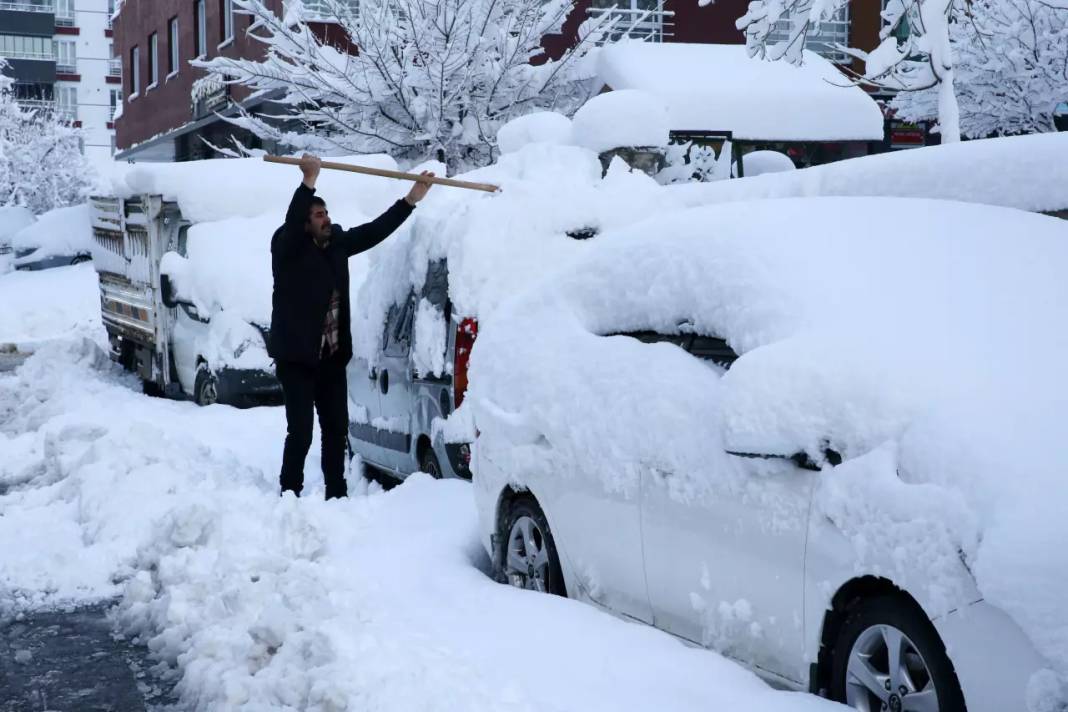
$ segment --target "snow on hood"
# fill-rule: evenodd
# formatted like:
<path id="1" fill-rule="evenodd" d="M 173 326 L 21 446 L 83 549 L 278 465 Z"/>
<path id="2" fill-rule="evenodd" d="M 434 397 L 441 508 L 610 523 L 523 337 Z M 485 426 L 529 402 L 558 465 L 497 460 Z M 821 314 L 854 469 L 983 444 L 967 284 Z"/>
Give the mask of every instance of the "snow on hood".
<path id="1" fill-rule="evenodd" d="M 37 257 L 75 254 L 79 252 L 91 252 L 91 229 L 87 203 L 74 206 L 56 209 L 43 214 L 34 222 L 15 233 L 11 241 L 14 249 L 38 249 Z"/>
<path id="2" fill-rule="evenodd" d="M 941 199 L 1010 207 L 1037 212 L 1050 212 L 1068 209 L 1068 163 L 1063 158 L 1068 152 L 1068 133 L 1055 133 L 978 140 L 876 155 L 846 160 L 783 174 L 763 175 L 713 183 L 681 185 L 673 188 L 693 206 L 742 200 L 814 196 L 885 196 Z"/>
<path id="3" fill-rule="evenodd" d="M 558 272 L 553 280 L 510 301 L 481 323 L 468 400 L 482 435 L 503 432 L 507 446 L 493 450 L 518 475 L 551 452 L 560 452 L 561 467 L 602 474 L 610 491 L 632 487 L 635 463 L 681 474 L 714 470 L 717 477 L 688 482 L 689 489 L 745 486 L 736 461 L 724 451 L 789 455 L 805 450 L 817 458 L 828 445 L 843 454 L 847 462 L 822 476 L 817 502 L 842 529 L 886 552 L 924 550 L 929 569 L 928 595 L 945 597 L 950 568 L 963 550 L 985 598 L 1010 613 L 1054 665 L 1068 673 L 1068 613 L 1062 603 L 1068 580 L 1066 473 L 1068 469 L 1068 378 L 1063 367 L 1068 346 L 1063 316 L 1068 308 L 1068 222 L 1020 211 L 940 201 L 866 198 L 813 198 L 729 204 L 674 213 L 600 237 L 585 256 Z M 742 357 L 726 372 L 698 361 L 674 346 L 605 335 L 639 330 L 688 331 L 725 338 Z M 878 513 L 890 523 L 878 541 L 866 527 L 870 512 L 844 505 L 872 487 L 896 500 Z"/>
<path id="4" fill-rule="evenodd" d="M 371 252 L 368 278 L 354 302 L 354 347 L 357 355 L 374 362 L 382 336 L 382 328 L 389 306 L 404 299 L 413 285 L 417 291 L 424 282 L 429 261 L 448 259 L 450 296 L 455 317 L 481 317 L 529 284 L 544 278 L 588 250 L 588 242 L 569 238 L 567 232 L 587 228 L 601 231 L 633 223 L 672 206 L 672 197 L 648 176 L 616 167 L 602 181 L 602 167 L 595 153 L 578 147 L 535 143 L 503 156 L 497 164 L 465 174 L 465 179 L 502 185 L 502 193 L 492 194 L 436 187 L 398 235 Z"/>
<path id="5" fill-rule="evenodd" d="M 126 198 L 145 194 L 162 195 L 164 199 L 177 201 L 184 217 L 193 222 L 208 222 L 237 217 L 254 217 L 270 211 L 276 214 L 280 225 L 293 192 L 302 178 L 298 167 L 266 163 L 260 158 L 228 158 L 176 163 L 142 163 L 126 169 L 115 168 L 106 178 L 113 195 Z M 336 203 L 354 204 L 369 214 L 383 209 L 406 192 L 409 186 L 403 182 L 347 172 L 323 169 L 317 184 L 317 193 L 325 198 L 333 211 Z M 393 159 L 384 155 L 364 155 L 323 159 L 335 162 L 394 170 L 398 167 Z"/>

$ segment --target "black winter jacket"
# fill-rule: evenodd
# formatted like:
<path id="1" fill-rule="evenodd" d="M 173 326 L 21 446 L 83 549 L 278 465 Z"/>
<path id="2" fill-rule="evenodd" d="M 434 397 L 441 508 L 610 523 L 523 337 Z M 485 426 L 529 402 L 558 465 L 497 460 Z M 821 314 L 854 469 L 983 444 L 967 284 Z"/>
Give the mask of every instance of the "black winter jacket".
<path id="1" fill-rule="evenodd" d="M 302 183 L 297 189 L 287 212 L 285 224 L 274 233 L 272 240 L 273 304 L 271 325 L 267 347 L 269 355 L 277 361 L 288 361 L 314 366 L 319 362 L 324 322 L 333 289 L 340 293 L 339 356 L 346 363 L 352 358 L 352 342 L 350 321 L 348 257 L 375 247 L 396 230 L 409 216 L 413 209 L 405 200 L 399 200 L 384 213 L 372 222 L 347 230 L 333 225 L 331 241 L 326 248 L 319 248 L 305 230 L 314 191 Z"/>

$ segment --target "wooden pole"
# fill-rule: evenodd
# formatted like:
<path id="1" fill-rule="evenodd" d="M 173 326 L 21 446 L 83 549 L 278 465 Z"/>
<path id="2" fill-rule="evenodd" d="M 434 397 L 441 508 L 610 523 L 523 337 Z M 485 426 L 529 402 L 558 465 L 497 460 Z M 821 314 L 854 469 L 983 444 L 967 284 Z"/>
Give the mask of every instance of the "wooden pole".
<path id="1" fill-rule="evenodd" d="M 433 184 L 494 193 L 501 191 L 499 187 L 491 184 L 471 182 L 441 177 L 427 177 L 416 174 L 326 161 L 321 161 L 321 167 L 325 169 L 348 171 L 363 174 L 419 182 L 428 182 Z M 264 162 L 293 165 L 300 165 L 300 158 L 265 155 Z"/>

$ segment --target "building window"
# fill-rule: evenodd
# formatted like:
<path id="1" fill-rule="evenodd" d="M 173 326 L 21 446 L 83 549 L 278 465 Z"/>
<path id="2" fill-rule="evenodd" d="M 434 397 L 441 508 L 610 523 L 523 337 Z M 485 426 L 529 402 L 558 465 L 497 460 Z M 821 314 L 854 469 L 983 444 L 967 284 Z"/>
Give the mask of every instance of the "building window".
<path id="1" fill-rule="evenodd" d="M 205 6 L 205 0 L 194 0 L 194 12 L 196 32 L 195 33 L 195 53 L 198 58 L 206 56 L 207 46 L 207 30 Z"/>
<path id="2" fill-rule="evenodd" d="M 109 121 L 114 121 L 115 115 L 122 101 L 121 90 L 117 89 L 110 89 L 110 108 Z"/>
<path id="3" fill-rule="evenodd" d="M 168 40 L 169 44 L 168 61 L 168 75 L 174 74 L 178 71 L 179 63 L 179 41 L 178 18 L 173 16 L 168 22 Z"/>
<path id="4" fill-rule="evenodd" d="M 76 47 L 76 42 L 72 40 L 57 40 L 53 42 L 56 61 L 56 72 L 64 74 L 77 74 Z"/>
<path id="5" fill-rule="evenodd" d="M 50 37 L 0 34 L 0 57 L 17 59 L 54 60 L 54 50 L 52 41 Z"/>
<path id="6" fill-rule="evenodd" d="M 149 88 L 156 86 L 158 82 L 158 33 L 153 32 L 148 39 L 148 70 Z"/>
<path id="7" fill-rule="evenodd" d="M 55 26 L 75 26 L 75 13 L 74 0 L 56 0 L 55 5 Z"/>
<path id="8" fill-rule="evenodd" d="M 57 86 L 55 91 L 56 101 L 56 116 L 62 120 L 72 122 L 77 120 L 78 105 L 77 98 L 77 88 L 72 86 Z"/>
<path id="9" fill-rule="evenodd" d="M 221 41 L 225 43 L 233 38 L 233 5 L 232 0 L 220 0 L 220 12 L 222 19 L 221 27 L 222 31 Z"/>
<path id="10" fill-rule="evenodd" d="M 827 20 L 808 28 L 805 45 L 806 49 L 814 52 L 836 63 L 847 64 L 852 58 L 840 48 L 849 47 L 850 35 L 850 23 L 849 4 L 842 7 Z M 777 23 L 768 38 L 768 45 L 789 42 L 793 18 L 782 20 Z"/>
<path id="11" fill-rule="evenodd" d="M 139 62 L 140 60 L 139 47 L 135 46 L 130 50 L 130 97 L 132 98 L 138 95 L 140 88 L 140 67 Z"/>

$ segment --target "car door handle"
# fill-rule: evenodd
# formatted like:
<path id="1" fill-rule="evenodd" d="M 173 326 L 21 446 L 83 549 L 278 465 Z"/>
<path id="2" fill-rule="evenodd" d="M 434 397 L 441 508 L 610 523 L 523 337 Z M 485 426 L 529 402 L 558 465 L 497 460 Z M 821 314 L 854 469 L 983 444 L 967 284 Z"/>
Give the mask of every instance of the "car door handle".
<path id="1" fill-rule="evenodd" d="M 382 394 L 387 394 L 389 389 L 389 371 L 385 369 L 381 371 L 379 378 L 379 389 Z"/>

